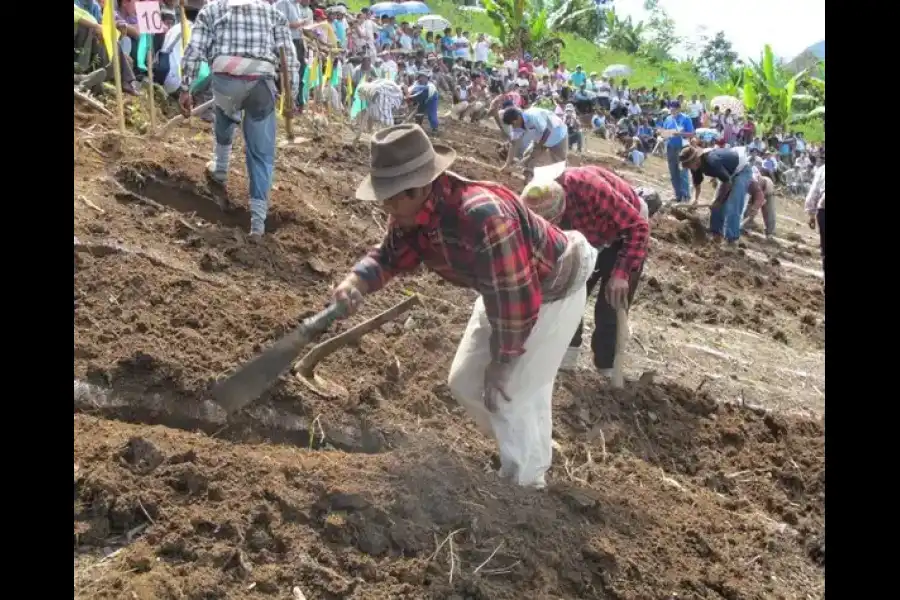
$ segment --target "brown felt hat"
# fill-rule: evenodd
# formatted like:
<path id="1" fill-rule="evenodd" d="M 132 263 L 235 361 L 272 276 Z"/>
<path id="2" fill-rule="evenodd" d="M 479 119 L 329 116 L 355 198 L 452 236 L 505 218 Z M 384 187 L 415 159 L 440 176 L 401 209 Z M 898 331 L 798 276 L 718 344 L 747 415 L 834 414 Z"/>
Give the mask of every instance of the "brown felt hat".
<path id="1" fill-rule="evenodd" d="M 383 201 L 411 188 L 423 187 L 429 184 L 449 168 L 456 158 L 456 152 L 450 147 L 438 144 L 434 145 L 420 126 L 413 124 L 400 124 L 375 133 L 371 142 L 371 159 L 370 174 L 360 184 L 356 192 L 356 199 L 367 201 Z"/>
<path id="2" fill-rule="evenodd" d="M 683 166 L 699 158 L 702 152 L 697 148 L 691 145 L 689 145 L 682 149 L 679 154 L 679 163 Z"/>

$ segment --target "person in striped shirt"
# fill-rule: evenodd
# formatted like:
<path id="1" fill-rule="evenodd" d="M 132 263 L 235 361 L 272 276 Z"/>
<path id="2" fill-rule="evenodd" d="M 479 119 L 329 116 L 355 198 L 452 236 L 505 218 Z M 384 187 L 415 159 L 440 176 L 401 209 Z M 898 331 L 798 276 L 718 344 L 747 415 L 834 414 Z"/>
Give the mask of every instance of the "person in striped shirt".
<path id="1" fill-rule="evenodd" d="M 344 304 L 349 314 L 357 308 L 364 295 L 378 291 L 396 275 L 415 271 L 423 264 L 451 283 L 480 293 L 450 369 L 449 386 L 454 398 L 468 411 L 483 432 L 497 438 L 502 476 L 524 486 L 543 487 L 552 456 L 552 393 L 555 376 L 586 304 L 585 287 L 597 254 L 581 233 L 563 231 L 526 209 L 514 192 L 497 183 L 469 180 L 448 170 L 457 155 L 450 147 L 432 144 L 422 127 L 405 123 L 376 133 L 371 142 L 371 174 L 358 186 L 357 200 L 380 203 L 391 217 L 384 240 L 361 260 L 333 292 L 333 301 Z"/>
<path id="2" fill-rule="evenodd" d="M 274 165 L 276 141 L 276 120 L 275 113 L 276 79 L 279 75 L 281 50 L 285 53 L 288 72 L 295 75 L 300 69 L 287 19 L 274 6 L 263 0 L 211 0 L 200 10 L 193 25 L 191 37 L 182 59 L 182 86 L 179 100 L 183 114 L 189 118 L 192 108 L 191 84 L 199 77 L 201 64 L 205 61 L 212 67 L 211 85 L 215 102 L 215 151 L 213 160 L 207 165 L 207 173 L 212 183 L 223 186 L 227 179 L 233 137 L 237 124 L 242 123 L 250 191 L 250 239 L 258 239 L 264 234 Z M 300 81 L 298 77 L 291 76 L 292 91 L 283 91 L 293 99 L 298 97 Z M 293 110 L 293 101 L 288 101 L 285 110 Z"/>

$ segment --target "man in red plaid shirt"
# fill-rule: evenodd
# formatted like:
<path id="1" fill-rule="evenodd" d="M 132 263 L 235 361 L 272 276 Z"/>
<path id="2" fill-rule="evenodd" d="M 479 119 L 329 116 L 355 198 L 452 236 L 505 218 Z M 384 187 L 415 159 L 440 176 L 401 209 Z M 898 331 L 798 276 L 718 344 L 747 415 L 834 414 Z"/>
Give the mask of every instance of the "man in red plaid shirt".
<path id="1" fill-rule="evenodd" d="M 595 327 L 591 341 L 595 367 L 605 376 L 611 374 L 616 349 L 617 307 L 628 307 L 633 299 L 642 271 L 650 238 L 648 217 L 651 211 L 647 204 L 652 204 L 653 212 L 659 207 L 659 195 L 643 189 L 636 190 L 625 180 L 608 170 L 592 165 L 565 169 L 565 162 L 535 169 L 535 176 L 522 193 L 522 201 L 534 211 L 565 230 L 573 229 L 583 234 L 599 252 L 594 271 L 588 283 L 588 296 L 602 278 L 601 292 L 596 300 L 594 313 Z M 576 368 L 582 342 L 582 326 L 580 322 L 562 364 L 563 369 Z"/>
<path id="2" fill-rule="evenodd" d="M 391 217 L 384 241 L 359 262 L 334 291 L 333 298 L 353 312 L 364 295 L 380 290 L 395 274 L 415 271 L 422 263 L 450 282 L 480 293 L 450 370 L 449 387 L 456 400 L 467 410 L 482 430 L 498 440 L 502 475 L 524 486 L 543 487 L 552 456 L 552 390 L 555 376 L 586 305 L 586 285 L 598 253 L 579 232 L 565 233 L 525 208 L 512 191 L 496 183 L 470 181 L 448 170 L 456 155 L 452 148 L 432 144 L 420 126 L 403 124 L 376 133 L 371 144 L 371 173 L 357 189 L 358 200 L 381 203 Z"/>

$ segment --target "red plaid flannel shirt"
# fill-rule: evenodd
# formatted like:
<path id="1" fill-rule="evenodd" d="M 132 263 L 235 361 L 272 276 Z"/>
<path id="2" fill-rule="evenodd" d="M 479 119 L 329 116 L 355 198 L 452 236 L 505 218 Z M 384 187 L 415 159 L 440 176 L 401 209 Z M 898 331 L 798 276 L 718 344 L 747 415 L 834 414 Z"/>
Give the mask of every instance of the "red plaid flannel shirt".
<path id="1" fill-rule="evenodd" d="M 611 245 L 620 238 L 625 241 L 610 277 L 627 279 L 641 266 L 646 257 L 649 240 L 649 222 L 640 215 L 641 201 L 629 183 L 612 172 L 597 166 L 567 168 L 557 180 L 566 191 L 566 207 L 559 224 L 562 230 L 576 230 L 582 233 L 593 246 L 600 248 Z"/>
<path id="2" fill-rule="evenodd" d="M 390 224 L 384 240 L 354 267 L 353 272 L 367 283 L 369 292 L 377 291 L 399 272 L 412 272 L 422 263 L 451 283 L 476 290 L 481 294 L 492 330 L 491 350 L 494 361 L 505 362 L 524 353 L 524 345 L 537 319 L 543 297 L 541 283 L 554 269 L 568 242 L 562 231 L 525 209 L 514 192 L 496 183 L 470 181 L 448 171 L 434 182 L 431 196 L 426 202 L 423 215 L 424 224 L 410 230 Z"/>

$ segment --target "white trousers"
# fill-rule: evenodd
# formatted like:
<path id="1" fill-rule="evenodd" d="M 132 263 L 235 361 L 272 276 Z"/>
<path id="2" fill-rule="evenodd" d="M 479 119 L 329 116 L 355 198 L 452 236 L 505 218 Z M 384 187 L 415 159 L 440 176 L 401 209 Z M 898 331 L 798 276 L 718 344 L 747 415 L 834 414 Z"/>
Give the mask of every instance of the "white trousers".
<path id="1" fill-rule="evenodd" d="M 456 401 L 467 410 L 481 431 L 498 441 L 501 466 L 500 475 L 522 486 L 545 487 L 545 472 L 550 468 L 552 457 L 552 396 L 556 375 L 565 353 L 585 310 L 587 299 L 586 280 L 578 282 L 578 289 L 565 298 L 542 306 L 536 323 L 525 345 L 525 353 L 514 361 L 510 376 L 504 388 L 511 401 L 498 397 L 496 411 L 492 413 L 483 405 L 484 371 L 491 361 L 490 343 L 491 329 L 481 296 L 476 300 L 471 317 L 450 368 L 449 387 Z M 583 261 L 590 261 L 589 274 L 596 259 L 596 251 L 588 246 Z"/>

